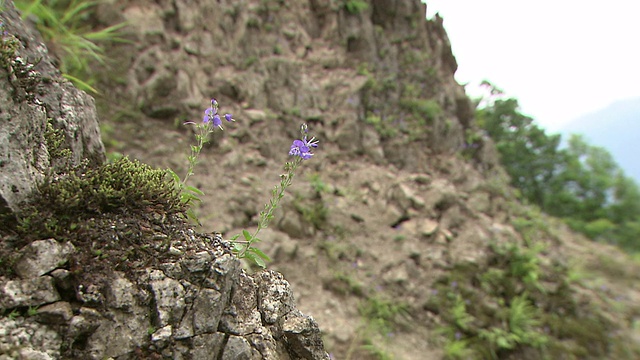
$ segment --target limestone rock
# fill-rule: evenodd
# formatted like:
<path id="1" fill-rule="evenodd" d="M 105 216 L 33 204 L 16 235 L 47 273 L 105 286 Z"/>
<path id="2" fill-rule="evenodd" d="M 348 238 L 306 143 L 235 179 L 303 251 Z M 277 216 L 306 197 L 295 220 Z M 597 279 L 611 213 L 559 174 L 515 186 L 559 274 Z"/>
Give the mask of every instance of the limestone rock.
<path id="1" fill-rule="evenodd" d="M 320 331 L 314 319 L 301 313 L 300 311 L 294 310 L 283 318 L 283 323 L 282 327 L 286 338 L 290 345 L 293 352 L 302 359 L 322 359 L 326 356 L 323 350 Z"/>
<path id="2" fill-rule="evenodd" d="M 258 275 L 258 308 L 261 312 L 263 321 L 267 324 L 275 324 L 278 319 L 289 312 L 294 308 L 293 301 L 293 295 L 288 282 L 284 279 L 282 275 L 273 271 L 264 271 Z"/>
<path id="3" fill-rule="evenodd" d="M 0 156 L 0 214 L 18 211 L 21 202 L 25 201 L 51 165 L 56 166 L 50 156 L 57 149 L 48 149 L 45 137 L 48 120 L 55 128 L 63 131 L 66 141 L 63 145 L 72 151 L 71 162 L 78 164 L 85 158 L 94 164 L 102 163 L 105 159 L 104 147 L 101 140 L 94 100 L 62 77 L 54 65 L 40 36 L 34 29 L 22 22 L 11 1 L 6 1 L 0 19 L 4 25 L 8 38 L 16 40 L 18 45 L 8 64 L 0 65 L 0 106 L 3 110 L 0 114 Z"/>
<path id="4" fill-rule="evenodd" d="M 230 303 L 223 314 L 220 324 L 220 330 L 236 335 L 245 335 L 258 332 L 262 326 L 262 320 L 261 315 L 258 309 L 257 297 L 258 293 L 258 288 L 254 278 L 248 275 L 245 272 L 241 272 L 238 277 L 232 298 L 230 299 Z"/>
<path id="5" fill-rule="evenodd" d="M 10 280 L 0 279 L 0 308 L 5 309 L 12 309 L 18 307 L 35 307 L 60 300 L 60 296 L 55 288 L 53 278 L 49 276 L 43 276 L 22 280 Z"/>
<path id="6" fill-rule="evenodd" d="M 62 343 L 62 336 L 54 330 L 45 325 L 39 324 L 30 318 L 18 317 L 14 319 L 7 317 L 0 317 L 0 359 L 31 359 L 54 360 L 61 359 L 60 351 L 60 347 Z"/>
<path id="7" fill-rule="evenodd" d="M 185 298 L 186 293 L 184 288 L 180 282 L 167 276 L 161 270 L 151 270 L 149 276 L 149 280 L 150 288 L 154 297 L 157 311 L 158 325 L 163 327 L 171 323 L 175 323 L 182 319 L 186 305 Z"/>
<path id="8" fill-rule="evenodd" d="M 234 336 L 230 336 L 225 347 L 224 354 L 223 352 L 222 360 L 250 360 L 255 358 L 252 355 L 252 349 L 250 344 L 247 340 L 242 337 Z"/>
<path id="9" fill-rule="evenodd" d="M 60 243 L 53 239 L 34 241 L 20 250 L 22 255 L 13 268 L 19 276 L 24 279 L 44 275 L 54 270 L 68 261 L 68 257 L 74 250 L 74 246 L 70 243 Z"/>
<path id="10" fill-rule="evenodd" d="M 41 306 L 42 307 L 37 308 L 37 320 L 42 323 L 53 324 L 64 324 L 68 323 L 73 316 L 73 311 L 70 303 L 64 301 L 60 301 L 55 303 Z"/>

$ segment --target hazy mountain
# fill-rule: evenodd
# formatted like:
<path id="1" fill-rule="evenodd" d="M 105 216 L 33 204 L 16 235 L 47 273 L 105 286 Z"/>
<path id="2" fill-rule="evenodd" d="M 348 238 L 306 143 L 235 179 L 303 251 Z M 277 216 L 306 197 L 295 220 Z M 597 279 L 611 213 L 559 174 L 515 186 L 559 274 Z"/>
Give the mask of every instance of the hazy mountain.
<path id="1" fill-rule="evenodd" d="M 610 151 L 616 161 L 624 170 L 627 175 L 634 178 L 640 184 L 640 163 L 636 146 L 640 136 L 640 98 L 618 101 L 603 109 L 576 119 L 564 126 L 560 131 L 564 137 L 571 133 L 577 133 L 585 135 L 586 139 L 594 145 L 603 147 Z"/>

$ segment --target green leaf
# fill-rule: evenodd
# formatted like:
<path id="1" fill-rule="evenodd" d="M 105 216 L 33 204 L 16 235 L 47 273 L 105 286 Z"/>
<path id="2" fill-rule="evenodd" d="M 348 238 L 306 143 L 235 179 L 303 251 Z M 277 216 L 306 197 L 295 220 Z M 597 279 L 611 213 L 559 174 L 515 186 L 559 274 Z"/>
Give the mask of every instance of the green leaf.
<path id="1" fill-rule="evenodd" d="M 271 261 L 270 257 L 268 256 L 260 250 L 257 248 L 253 247 L 248 250 L 258 255 L 261 258 L 267 261 Z"/>
<path id="2" fill-rule="evenodd" d="M 202 191 L 195 187 L 191 186 L 187 186 L 184 188 L 190 191 L 199 195 L 204 195 L 204 193 Z"/>
<path id="3" fill-rule="evenodd" d="M 257 265 L 264 269 L 265 267 L 266 269 L 266 264 L 264 260 L 252 252 L 245 252 L 246 258 L 247 258 L 254 262 Z"/>
<path id="4" fill-rule="evenodd" d="M 94 88 L 86 82 L 76 77 L 66 73 L 65 72 L 62 76 L 73 83 L 76 87 L 86 92 L 91 92 L 95 94 L 100 94 L 99 91 Z"/>
<path id="5" fill-rule="evenodd" d="M 233 243 L 233 245 L 234 251 L 241 252 L 243 249 L 244 251 L 245 245 L 238 243 Z"/>
<path id="6" fill-rule="evenodd" d="M 201 226 L 201 224 L 195 213 L 192 208 L 189 208 L 186 212 L 187 217 L 195 223 Z"/>
<path id="7" fill-rule="evenodd" d="M 245 240 L 250 241 L 252 241 L 253 236 L 245 229 L 243 229 L 242 233 L 245 239 Z"/>
<path id="8" fill-rule="evenodd" d="M 176 172 L 171 169 L 167 169 L 167 171 L 172 177 L 176 183 L 181 183 L 180 178 L 177 174 Z"/>

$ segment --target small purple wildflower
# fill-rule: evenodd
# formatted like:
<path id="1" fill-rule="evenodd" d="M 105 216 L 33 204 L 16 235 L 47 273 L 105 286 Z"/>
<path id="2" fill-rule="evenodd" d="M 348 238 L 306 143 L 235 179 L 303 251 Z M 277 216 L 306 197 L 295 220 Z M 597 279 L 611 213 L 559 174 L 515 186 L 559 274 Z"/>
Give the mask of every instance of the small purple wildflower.
<path id="1" fill-rule="evenodd" d="M 308 128 L 307 124 L 302 124 L 301 129 L 302 139 L 298 139 L 294 140 L 290 148 L 289 155 L 294 156 L 298 156 L 304 160 L 310 159 L 314 154 L 311 152 L 312 148 L 317 148 L 319 141 L 313 137 L 309 140 L 306 134 L 308 133 Z"/>
<path id="2" fill-rule="evenodd" d="M 296 139 L 291 146 L 289 153 L 289 155 L 294 156 L 298 156 L 302 158 L 304 160 L 310 159 L 313 155 L 309 147 L 305 145 L 305 141 Z"/>
<path id="3" fill-rule="evenodd" d="M 212 120 L 215 115 L 216 117 L 217 110 L 213 108 L 210 107 L 205 110 L 203 119 L 203 123 L 205 123 L 205 124 Z"/>
<path id="4" fill-rule="evenodd" d="M 310 138 L 312 139 L 307 140 L 307 136 L 304 136 L 303 141 L 305 145 L 306 146 L 310 148 L 313 147 L 318 147 L 318 144 L 319 140 L 315 139 L 315 137 Z"/>
<path id="5" fill-rule="evenodd" d="M 221 118 L 218 113 L 218 109 L 219 105 L 216 99 L 212 98 L 210 107 L 204 111 L 203 122 L 205 124 L 212 123 L 214 127 L 217 127 L 223 130 Z M 230 114 L 225 114 L 224 117 L 228 122 L 235 121 Z"/>
<path id="6" fill-rule="evenodd" d="M 213 125 L 220 128 L 221 129 L 223 129 L 221 123 L 222 125 L 222 122 L 220 116 L 217 114 L 216 113 L 213 117 Z"/>

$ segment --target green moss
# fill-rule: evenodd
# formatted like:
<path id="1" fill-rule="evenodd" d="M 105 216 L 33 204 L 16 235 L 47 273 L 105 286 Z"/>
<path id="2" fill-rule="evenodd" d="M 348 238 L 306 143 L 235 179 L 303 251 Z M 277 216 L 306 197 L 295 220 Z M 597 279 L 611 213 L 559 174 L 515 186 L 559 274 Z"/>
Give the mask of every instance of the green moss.
<path id="1" fill-rule="evenodd" d="M 11 69 L 12 62 L 16 59 L 16 52 L 20 43 L 16 37 L 11 34 L 4 35 L 5 29 L 4 25 L 0 25 L 0 65 L 7 70 Z"/>
<path id="2" fill-rule="evenodd" d="M 59 129 L 55 129 L 50 121 L 48 121 L 46 131 L 44 135 L 46 145 L 49 153 L 50 161 L 60 160 L 64 161 L 70 159 L 72 153 L 70 149 L 66 145 L 66 140 L 65 135 L 63 130 Z"/>
<path id="3" fill-rule="evenodd" d="M 125 157 L 94 169 L 82 167 L 75 169 L 66 175 L 48 175 L 39 187 L 38 195 L 20 216 L 18 231 L 37 237 L 50 236 L 63 236 L 67 231 L 72 231 L 75 224 L 87 218 L 101 215 L 108 212 L 129 214 L 143 212 L 149 208 L 157 208 L 167 213 L 178 213 L 184 210 L 179 198 L 178 190 L 166 170 L 153 169 L 149 166 Z M 52 136 L 54 143 L 57 136 Z"/>
<path id="4" fill-rule="evenodd" d="M 0 66 L 14 76 L 8 77 L 14 88 L 14 100 L 18 102 L 22 101 L 23 99 L 34 100 L 34 93 L 41 80 L 41 74 L 34 69 L 39 60 L 34 63 L 18 55 L 18 50 L 21 42 L 12 34 L 4 34 L 5 30 L 4 26 L 0 26 Z"/>

